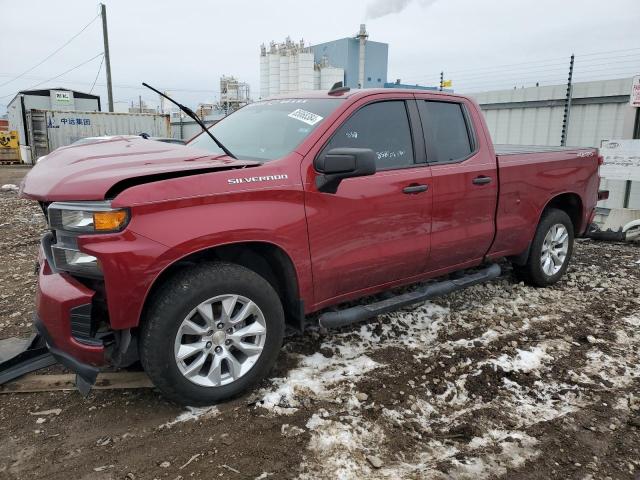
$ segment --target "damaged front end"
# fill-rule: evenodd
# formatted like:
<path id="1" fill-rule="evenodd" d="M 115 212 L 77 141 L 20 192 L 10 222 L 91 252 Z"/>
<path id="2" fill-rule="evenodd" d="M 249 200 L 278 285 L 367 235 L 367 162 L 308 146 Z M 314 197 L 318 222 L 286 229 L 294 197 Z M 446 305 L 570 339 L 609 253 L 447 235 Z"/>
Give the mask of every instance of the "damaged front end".
<path id="1" fill-rule="evenodd" d="M 122 211 L 117 209 L 110 209 L 106 202 L 41 203 L 51 229 L 42 237 L 37 264 L 38 283 L 34 324 L 37 334 L 28 341 L 16 339 L 0 343 L 0 385 L 27 373 L 50 366 L 58 362 L 76 374 L 76 385 L 81 393 L 86 395 L 94 384 L 101 367 L 108 365 L 119 367 L 128 366 L 137 360 L 137 342 L 132 340 L 131 329 L 113 330 L 110 325 L 102 267 L 98 258 L 84 251 L 79 240 L 84 236 L 106 230 L 110 233 L 121 231 L 126 224 L 126 215 L 119 214 L 110 219 L 107 214 Z"/>

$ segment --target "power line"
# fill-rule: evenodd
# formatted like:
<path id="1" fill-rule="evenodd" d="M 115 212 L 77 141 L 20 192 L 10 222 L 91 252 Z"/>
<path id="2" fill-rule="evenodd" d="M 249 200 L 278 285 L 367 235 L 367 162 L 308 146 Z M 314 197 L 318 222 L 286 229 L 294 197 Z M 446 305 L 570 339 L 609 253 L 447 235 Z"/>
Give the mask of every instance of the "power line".
<path id="1" fill-rule="evenodd" d="M 555 71 L 566 71 L 567 67 L 567 62 L 561 63 L 551 63 L 539 65 L 533 65 L 508 68 L 480 67 L 482 68 L 453 71 L 444 70 L 448 76 L 454 78 L 461 74 L 466 78 L 485 77 L 499 75 L 506 73 L 516 72 L 514 74 Z M 596 66 L 615 65 L 621 63 L 634 63 L 639 61 L 640 57 L 640 53 L 634 53 L 636 54 L 611 56 L 607 59 L 603 58 L 594 58 L 583 60 L 579 57 L 575 60 L 580 66 L 581 71 L 587 68 Z M 407 81 L 413 81 L 425 79 L 434 79 L 438 74 L 434 72 L 423 76 L 407 77 Z M 623 60 L 627 58 L 632 58 L 628 60 Z M 524 66 L 529 64 L 520 64 Z"/>
<path id="2" fill-rule="evenodd" d="M 25 71 L 24 72 L 0 85 L 0 88 L 5 86 L 20 78 L 25 75 L 44 63 L 64 48 L 87 29 L 100 15 L 97 15 L 86 25 L 77 33 L 61 46 L 55 50 L 41 61 L 34 66 Z"/>
<path id="3" fill-rule="evenodd" d="M 614 53 L 632 51 L 636 51 L 640 50 L 640 47 L 636 48 L 623 49 L 617 50 L 605 51 L 590 53 L 575 54 L 578 55 L 585 57 L 583 56 L 591 56 L 602 55 L 610 53 Z"/>
<path id="4" fill-rule="evenodd" d="M 176 87 L 166 87 L 163 89 L 173 92 L 202 93 L 214 93 L 218 90 L 212 89 L 200 89 Z M 146 88 L 139 85 L 123 84 L 119 84 L 113 83 L 114 87 L 144 91 L 148 91 Z M 84 85 L 90 85 L 93 83 L 82 80 L 67 79 L 61 83 L 68 83 Z M 33 80 L 44 80 L 48 78 L 43 76 L 26 76 L 26 78 Z M 105 87 L 106 83 L 95 82 L 95 86 L 101 87 Z M 13 75 L 6 73 L 0 73 L 0 77 Z"/>
<path id="5" fill-rule="evenodd" d="M 95 59 L 103 55 L 103 51 L 87 60 L 71 68 L 60 74 L 53 77 L 47 79 L 24 90 L 29 90 L 39 86 L 52 80 L 54 80 L 65 75 L 70 72 L 75 70 L 81 67 Z M 5 98 L 11 96 L 15 94 L 15 93 L 8 94 L 0 97 L 1 98 Z"/>
<path id="6" fill-rule="evenodd" d="M 456 83 L 456 91 L 461 92 L 479 92 L 493 90 L 511 89 L 517 87 L 523 87 L 527 85 L 530 87 L 539 86 L 562 86 L 562 82 L 566 82 L 566 77 L 550 77 L 547 79 L 520 79 L 476 82 L 467 82 Z M 601 73 L 589 76 L 588 80 L 581 80 L 578 82 L 585 81 L 595 81 L 619 78 L 622 75 L 630 77 L 632 74 L 628 72 L 615 72 Z"/>
<path id="7" fill-rule="evenodd" d="M 89 93 L 93 93 L 92 92 L 95 86 L 101 70 L 103 64 L 105 59 L 105 55 L 103 55 L 97 72 L 96 76 L 90 89 Z"/>
<path id="8" fill-rule="evenodd" d="M 559 60 L 566 60 L 568 57 L 556 57 L 518 63 L 506 64 L 455 70 L 443 69 L 447 75 L 454 75 L 464 73 L 487 72 L 493 72 L 510 71 L 524 69 L 530 69 L 557 66 L 566 66 L 568 62 L 556 63 Z M 601 61 L 606 60 L 603 58 L 593 58 L 583 59 L 581 57 L 603 55 L 613 53 L 627 53 L 627 55 L 613 55 L 608 57 L 608 59 L 626 58 L 640 56 L 639 48 L 630 48 L 628 49 L 614 50 L 603 52 L 599 52 L 584 54 L 576 54 L 577 61 L 579 59 L 581 64 L 596 61 Z M 411 79 L 434 78 L 439 76 L 439 72 L 430 72 L 424 75 L 413 77 L 407 77 Z M 517 68 L 506 68 L 508 67 L 519 67 Z"/>

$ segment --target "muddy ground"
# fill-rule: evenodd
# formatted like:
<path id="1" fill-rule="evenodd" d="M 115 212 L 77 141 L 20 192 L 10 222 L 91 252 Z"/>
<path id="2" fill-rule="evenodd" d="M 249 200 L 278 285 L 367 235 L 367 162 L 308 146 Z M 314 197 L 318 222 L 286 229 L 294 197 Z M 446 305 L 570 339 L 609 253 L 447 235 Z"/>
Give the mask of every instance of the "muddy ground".
<path id="1" fill-rule="evenodd" d="M 154 390 L 94 391 L 86 400 L 75 392 L 0 395 L 0 479 L 127 479 L 382 478 L 635 479 L 640 473 L 640 246 L 579 240 L 569 273 L 555 288 L 537 289 L 518 284 L 508 269 L 499 280 L 331 334 L 310 327 L 305 336 L 288 338 L 272 378 L 241 398 L 207 409 L 184 410 L 167 402 Z M 38 206 L 18 199 L 15 192 L 0 192 L 0 338 L 29 334 L 35 284 L 34 257 L 44 222 Z M 18 182 L 26 170 L 0 166 L 0 185 Z"/>

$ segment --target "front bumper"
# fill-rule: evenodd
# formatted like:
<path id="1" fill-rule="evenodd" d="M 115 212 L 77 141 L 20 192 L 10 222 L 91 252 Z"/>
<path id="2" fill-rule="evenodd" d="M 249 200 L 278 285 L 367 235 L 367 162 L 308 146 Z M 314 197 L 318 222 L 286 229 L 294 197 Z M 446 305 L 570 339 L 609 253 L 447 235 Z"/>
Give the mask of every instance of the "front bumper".
<path id="1" fill-rule="evenodd" d="M 38 288 L 36 296 L 36 327 L 47 343 L 51 351 L 61 363 L 74 371 L 78 371 L 78 365 L 85 365 L 92 368 L 106 365 L 105 346 L 100 342 L 83 341 L 75 336 L 72 331 L 78 331 L 77 325 L 80 312 L 90 308 L 95 292 L 82 284 L 68 274 L 60 272 L 54 272 L 49 261 L 41 247 L 39 257 L 38 280 Z M 76 323 L 72 329 L 72 322 Z"/>
<path id="2" fill-rule="evenodd" d="M 83 395 L 87 394 L 96 381 L 99 370 L 97 367 L 84 363 L 61 349 L 57 348 L 51 336 L 41 320 L 37 315 L 34 319 L 34 325 L 39 335 L 44 339 L 50 354 L 54 357 L 56 361 L 64 366 L 76 374 L 76 386 Z"/>

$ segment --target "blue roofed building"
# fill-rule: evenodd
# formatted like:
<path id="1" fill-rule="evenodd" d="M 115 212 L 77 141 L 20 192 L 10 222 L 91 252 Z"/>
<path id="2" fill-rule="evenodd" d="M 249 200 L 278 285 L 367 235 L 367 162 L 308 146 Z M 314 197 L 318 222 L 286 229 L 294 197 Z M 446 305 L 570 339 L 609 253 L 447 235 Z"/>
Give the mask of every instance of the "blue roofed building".
<path id="1" fill-rule="evenodd" d="M 344 84 L 351 88 L 382 88 L 387 81 L 388 59 L 389 44 L 368 40 L 368 35 L 363 24 L 360 29 L 357 35 L 311 46 L 311 50 L 314 55 L 314 63 L 319 64 L 328 64 L 334 67 L 338 67 L 344 69 Z M 364 59 L 364 73 L 361 78 L 360 69 L 360 63 Z M 362 77 L 363 85 L 359 84 Z M 360 57 L 362 52 L 364 58 Z"/>

